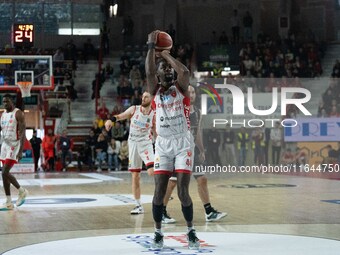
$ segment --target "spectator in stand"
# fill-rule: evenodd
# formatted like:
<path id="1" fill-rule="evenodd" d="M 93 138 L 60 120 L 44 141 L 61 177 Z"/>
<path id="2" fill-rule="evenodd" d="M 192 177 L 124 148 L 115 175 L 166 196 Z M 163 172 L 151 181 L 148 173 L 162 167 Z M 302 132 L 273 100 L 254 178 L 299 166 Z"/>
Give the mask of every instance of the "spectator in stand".
<path id="1" fill-rule="evenodd" d="M 272 146 L 272 164 L 274 165 L 278 165 L 280 160 L 282 143 L 283 138 L 282 133 L 280 126 L 280 122 L 276 122 L 275 125 L 276 126 L 272 129 L 271 130 L 270 135 L 270 139 Z"/>
<path id="2" fill-rule="evenodd" d="M 331 108 L 331 110 L 329 114 L 329 117 L 336 118 L 340 116 L 337 105 L 332 105 Z"/>
<path id="3" fill-rule="evenodd" d="M 293 154 L 290 148 L 287 148 L 285 152 L 282 155 L 281 160 L 281 164 L 286 165 L 293 164 L 297 163 L 295 161 L 295 157 L 294 152 Z"/>
<path id="4" fill-rule="evenodd" d="M 47 135 L 45 135 L 42 141 L 42 145 L 45 162 L 45 167 L 44 167 L 46 171 L 54 171 L 55 167 L 55 150 L 56 136 L 53 134 L 53 130 L 49 128 L 47 132 L 48 132 Z"/>
<path id="5" fill-rule="evenodd" d="M 98 165 L 97 172 L 101 172 L 102 170 L 102 166 L 106 161 L 106 155 L 108 147 L 108 144 L 106 139 L 103 133 L 100 133 L 97 139 L 96 145 L 95 146 L 96 154 L 96 158 Z"/>
<path id="6" fill-rule="evenodd" d="M 59 47 L 56 51 L 54 55 L 53 56 L 53 63 L 54 67 L 58 67 L 62 68 L 64 63 L 64 55 L 63 51 L 61 47 Z"/>
<path id="7" fill-rule="evenodd" d="M 133 94 L 133 90 L 129 81 L 125 82 L 124 82 L 122 87 L 120 87 L 120 91 L 119 96 L 123 99 L 131 99 L 131 98 Z"/>
<path id="8" fill-rule="evenodd" d="M 63 168 L 62 171 L 65 172 L 67 166 L 71 167 L 73 167 L 72 162 L 73 157 L 72 153 L 73 149 L 73 140 L 66 134 L 68 134 L 66 129 L 64 130 L 63 130 L 61 135 L 58 139 L 58 143 L 57 145 L 58 151 L 61 155 L 62 165 Z M 69 160 L 69 164 L 67 165 L 66 162 L 67 156 Z"/>
<path id="9" fill-rule="evenodd" d="M 259 164 L 257 165 L 264 164 L 264 145 L 265 147 L 264 133 L 262 129 L 260 128 L 256 128 L 252 133 L 252 147 L 254 151 L 254 164 Z"/>
<path id="10" fill-rule="evenodd" d="M 121 106 L 121 105 L 116 104 L 113 108 L 112 113 L 111 111 L 111 116 L 117 115 L 122 112 L 123 112 L 123 110 Z"/>
<path id="11" fill-rule="evenodd" d="M 114 69 L 111 65 L 109 61 L 108 64 L 107 62 L 104 69 L 105 71 L 105 77 L 106 79 L 110 79 L 112 84 L 114 83 Z"/>
<path id="12" fill-rule="evenodd" d="M 62 69 L 60 68 L 62 67 L 57 66 L 53 71 L 53 73 L 55 85 L 63 85 L 64 81 L 64 73 Z"/>
<path id="13" fill-rule="evenodd" d="M 95 121 L 94 119 L 94 124 L 96 124 L 96 125 L 95 129 L 99 129 L 100 130 L 96 130 L 96 134 L 102 133 L 101 132 L 101 130 L 104 125 L 104 119 L 102 119 L 100 115 L 97 115 Z"/>
<path id="14" fill-rule="evenodd" d="M 250 72 L 250 74 L 253 74 L 254 68 L 254 62 L 250 59 L 248 54 L 247 53 L 244 57 L 244 60 L 242 61 L 243 65 L 244 71 L 243 75 L 247 73 L 248 72 Z"/>
<path id="15" fill-rule="evenodd" d="M 109 172 L 113 169 L 116 171 L 118 171 L 120 167 L 118 159 L 118 156 L 120 151 L 121 143 L 118 141 L 112 138 L 108 145 L 108 151 L 107 149 L 108 157 L 108 172 Z"/>
<path id="16" fill-rule="evenodd" d="M 93 169 L 93 165 L 95 161 L 96 155 L 95 147 L 96 145 L 99 133 L 99 131 L 98 130 L 98 135 L 96 135 L 94 130 L 92 129 L 89 130 L 89 135 L 85 140 L 85 147 L 84 147 L 86 154 L 84 155 L 85 157 L 85 162 L 83 162 L 89 166 L 89 170 L 92 171 Z"/>
<path id="17" fill-rule="evenodd" d="M 137 91 L 138 93 L 138 95 L 142 96 L 143 92 L 142 94 L 143 90 L 143 80 L 140 80 L 136 81 L 133 87 L 133 91 Z"/>
<path id="18" fill-rule="evenodd" d="M 129 155 L 128 144 L 126 140 L 125 140 L 123 141 L 122 141 L 120 149 L 119 154 L 118 156 L 121 162 L 121 168 L 123 168 L 123 166 L 127 168 L 128 164 L 128 157 Z"/>
<path id="19" fill-rule="evenodd" d="M 68 60 L 72 60 L 72 76 L 75 77 L 75 72 L 77 68 L 77 48 L 72 39 L 66 44 L 65 57 L 65 59 Z"/>
<path id="20" fill-rule="evenodd" d="M 307 162 L 307 156 L 305 152 L 303 151 L 298 147 L 296 148 L 295 157 L 295 163 L 298 165 L 305 165 Z"/>
<path id="21" fill-rule="evenodd" d="M 101 120 L 98 116 L 96 120 L 94 120 L 92 130 L 93 130 L 96 137 L 96 139 L 101 132 L 101 130 L 104 124 L 103 125 L 103 121 L 100 122 L 102 125 L 102 127 L 99 127 L 99 122 L 98 120 Z"/>
<path id="22" fill-rule="evenodd" d="M 237 149 L 239 153 L 239 157 L 238 166 L 245 166 L 245 164 L 247 156 L 248 147 L 249 139 L 249 135 L 244 127 L 241 127 L 241 129 L 239 133 L 238 131 L 237 138 Z"/>
<path id="23" fill-rule="evenodd" d="M 113 138 L 114 139 L 122 142 L 125 134 L 124 128 L 121 123 L 120 121 L 116 121 L 114 125 L 111 129 L 111 138 Z"/>
<path id="24" fill-rule="evenodd" d="M 129 77 L 130 72 L 131 68 L 131 67 L 130 63 L 128 59 L 124 59 L 122 63 L 120 65 L 120 74 L 126 76 L 124 77 Z"/>
<path id="25" fill-rule="evenodd" d="M 334 164 L 339 163 L 338 160 L 338 151 L 334 149 L 333 148 L 331 145 L 327 145 L 326 147 L 327 151 L 327 157 L 324 157 L 324 159 L 322 163 L 325 164 Z"/>
<path id="26" fill-rule="evenodd" d="M 226 130 L 224 133 L 224 142 L 223 147 L 226 152 L 228 160 L 228 164 L 229 163 L 233 165 L 237 165 L 236 159 L 235 148 L 235 143 L 234 145 L 235 139 L 235 134 L 233 130 L 231 129 L 229 124 L 227 124 L 226 129 Z"/>
<path id="27" fill-rule="evenodd" d="M 109 112 L 108 108 L 107 108 L 105 103 L 103 99 L 101 99 L 101 105 L 97 110 L 97 114 L 102 120 L 106 120 L 107 118 L 107 114 L 108 116 Z"/>
<path id="28" fill-rule="evenodd" d="M 138 92 L 138 90 L 134 90 L 134 95 L 132 97 L 131 101 L 131 105 L 140 105 L 142 102 L 141 96 Z"/>
<path id="29" fill-rule="evenodd" d="M 141 74 L 140 70 L 139 70 L 137 65 L 133 65 L 132 68 L 129 73 L 129 78 L 132 84 L 134 85 L 136 80 L 138 81 L 141 80 L 142 77 Z"/>
<path id="30" fill-rule="evenodd" d="M 91 153 L 92 151 L 89 145 L 85 142 L 85 144 L 81 146 L 81 147 L 77 154 L 77 162 L 78 170 L 81 171 L 82 171 L 82 166 L 83 164 L 88 165 L 89 169 L 89 171 L 93 171 L 93 161 L 91 157 Z"/>

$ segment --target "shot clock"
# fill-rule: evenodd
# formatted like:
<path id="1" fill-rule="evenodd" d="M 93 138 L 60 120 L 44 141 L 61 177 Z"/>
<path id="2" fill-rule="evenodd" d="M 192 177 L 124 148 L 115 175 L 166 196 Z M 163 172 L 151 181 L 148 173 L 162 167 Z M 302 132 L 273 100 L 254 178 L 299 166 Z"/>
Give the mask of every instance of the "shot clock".
<path id="1" fill-rule="evenodd" d="M 34 46 L 34 25 L 32 24 L 13 24 L 12 27 L 12 43 L 13 47 L 24 48 L 30 48 Z"/>

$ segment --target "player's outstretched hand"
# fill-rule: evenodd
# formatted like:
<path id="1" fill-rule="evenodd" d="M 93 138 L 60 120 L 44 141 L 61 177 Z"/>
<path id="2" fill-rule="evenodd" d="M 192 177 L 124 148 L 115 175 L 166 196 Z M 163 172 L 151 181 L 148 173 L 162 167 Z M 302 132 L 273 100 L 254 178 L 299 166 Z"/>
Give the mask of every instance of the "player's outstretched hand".
<path id="1" fill-rule="evenodd" d="M 105 127 L 106 131 L 109 131 L 112 127 L 113 124 L 111 120 L 107 120 L 105 123 Z"/>

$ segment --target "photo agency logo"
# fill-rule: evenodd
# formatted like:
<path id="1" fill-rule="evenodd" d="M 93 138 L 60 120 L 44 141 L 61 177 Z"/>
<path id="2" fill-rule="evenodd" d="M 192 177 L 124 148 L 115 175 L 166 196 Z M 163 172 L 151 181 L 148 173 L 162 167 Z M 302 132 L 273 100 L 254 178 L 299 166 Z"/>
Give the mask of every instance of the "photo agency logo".
<path id="1" fill-rule="evenodd" d="M 305 104 L 309 102 L 311 98 L 311 92 L 305 88 L 301 87 L 272 87 L 271 92 L 259 93 L 255 93 L 252 87 L 248 87 L 243 89 L 233 84 L 227 84 L 225 79 L 225 84 L 218 84 L 210 85 L 201 81 L 197 86 L 204 92 L 201 96 L 201 112 L 203 116 L 210 117 L 213 127 L 223 127 L 228 124 L 231 127 L 274 127 L 277 121 L 284 127 L 293 127 L 298 124 L 296 120 L 288 116 L 288 109 L 293 108 L 298 110 L 305 116 L 312 116 L 311 112 L 306 108 Z M 219 105 L 223 105 L 223 100 L 227 98 L 227 102 L 225 108 L 231 110 L 221 111 L 217 114 L 212 114 L 209 110 L 209 100 L 213 100 L 216 106 L 217 102 L 217 98 Z M 217 89 L 223 92 L 223 94 L 218 94 Z"/>

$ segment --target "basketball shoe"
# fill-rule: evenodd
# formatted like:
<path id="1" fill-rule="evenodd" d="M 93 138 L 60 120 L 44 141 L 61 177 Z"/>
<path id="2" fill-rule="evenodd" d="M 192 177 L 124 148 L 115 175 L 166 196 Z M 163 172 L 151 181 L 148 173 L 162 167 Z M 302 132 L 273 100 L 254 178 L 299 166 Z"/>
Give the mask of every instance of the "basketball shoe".
<path id="1" fill-rule="evenodd" d="M 209 222 L 217 221 L 226 216 L 227 216 L 227 213 L 221 212 L 218 211 L 213 208 L 212 207 L 212 211 L 208 214 L 205 214 L 206 221 Z"/>
<path id="2" fill-rule="evenodd" d="M 199 249 L 200 245 L 199 239 L 198 239 L 196 235 L 196 231 L 193 229 L 191 229 L 187 234 L 188 248 L 193 250 L 194 249 Z"/>
<path id="3" fill-rule="evenodd" d="M 144 209 L 143 209 L 142 205 L 139 205 L 135 206 L 133 210 L 132 209 L 130 213 L 134 215 L 139 214 L 143 214 L 144 213 Z"/>
<path id="4" fill-rule="evenodd" d="M 163 235 L 157 232 L 155 232 L 153 242 L 151 246 L 152 249 L 162 249 L 164 246 Z"/>
<path id="5" fill-rule="evenodd" d="M 4 204 L 0 206 L 0 211 L 6 211 L 13 210 L 14 208 L 14 206 L 12 202 L 4 202 L 6 203 L 2 203 Z"/>
<path id="6" fill-rule="evenodd" d="M 25 203 L 26 197 L 28 195 L 28 191 L 25 189 L 22 190 L 24 191 L 19 191 L 19 193 L 18 198 L 16 202 L 16 206 L 18 207 Z"/>

